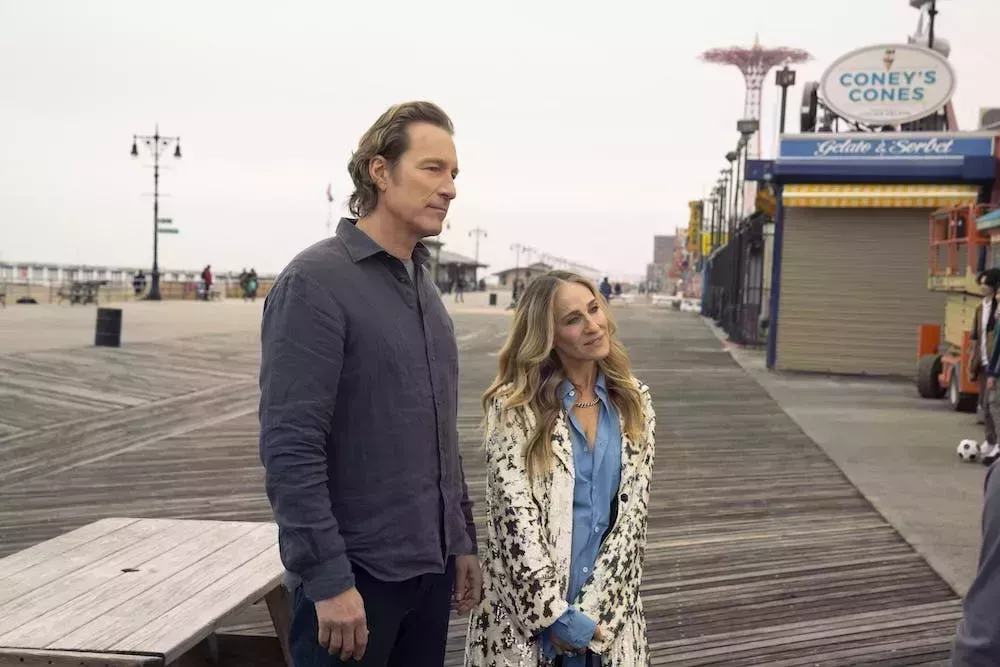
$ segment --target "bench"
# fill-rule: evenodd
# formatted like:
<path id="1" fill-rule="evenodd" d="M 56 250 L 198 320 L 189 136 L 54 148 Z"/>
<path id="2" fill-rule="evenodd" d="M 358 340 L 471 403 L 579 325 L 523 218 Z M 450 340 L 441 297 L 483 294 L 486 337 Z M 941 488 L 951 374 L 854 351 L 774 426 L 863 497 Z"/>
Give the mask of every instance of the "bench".
<path id="1" fill-rule="evenodd" d="M 60 289 L 57 294 L 60 305 L 63 300 L 69 299 L 70 305 L 80 304 L 83 305 L 98 303 L 98 296 L 100 287 L 106 285 L 108 281 L 84 281 L 80 282 L 74 282 L 70 284 L 68 292 L 64 289 Z"/>
<path id="2" fill-rule="evenodd" d="M 278 555 L 277 528 L 273 523 L 159 519 L 111 518 L 100 520 L 0 560 L 0 667 L 45 665 L 55 667 L 157 667 L 220 664 L 217 629 L 229 614 L 264 599 L 277 635 L 274 666 L 290 665 L 287 643 L 290 603 L 281 581 L 284 572 Z M 248 664 L 249 660 L 236 659 L 225 664 Z M 247 649 L 247 654 L 260 653 L 258 646 Z"/>

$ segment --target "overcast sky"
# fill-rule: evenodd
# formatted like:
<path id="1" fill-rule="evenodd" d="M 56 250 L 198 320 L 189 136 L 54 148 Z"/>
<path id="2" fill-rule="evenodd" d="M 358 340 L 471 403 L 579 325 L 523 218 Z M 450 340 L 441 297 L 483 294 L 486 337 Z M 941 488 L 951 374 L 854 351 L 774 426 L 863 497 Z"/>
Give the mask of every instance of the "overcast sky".
<path id="1" fill-rule="evenodd" d="M 711 47 L 752 44 L 755 31 L 764 45 L 806 47 L 816 58 L 799 70 L 799 83 L 816 79 L 836 57 L 854 48 L 882 42 L 904 42 L 919 17 L 907 0 L 711 0 L 523 1 L 425 0 L 244 2 L 173 0 L 169 2 L 0 0 L 0 260 L 149 266 L 152 258 L 151 161 L 128 156 L 133 133 L 151 134 L 157 121 L 163 134 L 182 136 L 183 159 L 166 158 L 161 215 L 173 218 L 181 234 L 160 238 L 163 267 L 280 270 L 295 253 L 325 235 L 327 182 L 332 183 L 338 217 L 351 188 L 345 165 L 361 133 L 390 103 L 419 98 L 438 102 L 454 119 L 461 174 L 445 240 L 448 249 L 472 256 L 475 247 L 468 230 L 484 228 L 479 257 L 494 271 L 514 264 L 510 244 L 518 242 L 622 276 L 641 274 L 652 257 L 652 237 L 686 225 L 687 201 L 707 195 L 737 138 L 735 124 L 743 109 L 743 81 L 737 70 L 700 63 L 697 54 Z M 959 86 L 954 100 L 962 129 L 973 129 L 981 106 L 1000 106 L 998 0 L 941 0 L 936 34 L 949 38 Z M 764 153 L 773 155 L 778 95 L 771 75 L 765 88 L 763 108 Z M 798 129 L 799 86 L 789 94 L 789 130 Z"/>

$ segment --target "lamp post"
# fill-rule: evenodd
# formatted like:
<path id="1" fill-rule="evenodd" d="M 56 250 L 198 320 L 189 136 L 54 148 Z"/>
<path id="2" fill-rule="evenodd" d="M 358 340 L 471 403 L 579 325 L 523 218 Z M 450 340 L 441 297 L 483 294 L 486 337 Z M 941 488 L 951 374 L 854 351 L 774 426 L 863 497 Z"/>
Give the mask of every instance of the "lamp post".
<path id="1" fill-rule="evenodd" d="M 136 159 L 139 155 L 138 144 L 140 140 L 152 154 L 154 161 L 154 187 L 153 218 L 154 222 L 153 231 L 153 257 L 152 276 L 150 290 L 145 299 L 155 301 L 161 300 L 160 287 L 160 278 L 158 260 L 158 237 L 160 233 L 158 207 L 159 162 L 161 154 L 171 146 L 175 144 L 174 157 L 177 159 L 181 158 L 180 137 L 169 137 L 159 135 L 158 124 L 153 135 L 133 135 L 133 143 L 131 149 L 131 156 Z"/>
<path id="2" fill-rule="evenodd" d="M 779 135 L 785 133 L 787 94 L 788 88 L 795 85 L 796 77 L 796 72 L 790 69 L 787 63 L 783 69 L 776 71 L 776 85 L 782 88 L 779 130 Z"/>
<path id="3" fill-rule="evenodd" d="M 744 119 L 737 122 L 737 130 L 740 134 L 743 147 L 743 164 L 746 165 L 748 147 L 750 139 L 759 130 L 759 121 L 755 119 Z M 741 184 L 740 191 L 741 206 L 740 207 L 741 212 L 746 208 L 745 194 L 746 181 L 745 177 Z"/>
<path id="4" fill-rule="evenodd" d="M 722 175 L 727 179 L 728 188 L 728 192 L 735 192 L 736 181 L 735 180 L 735 164 L 734 162 L 737 158 L 737 153 L 731 151 L 725 155 L 730 167 L 721 170 Z M 730 207 L 727 228 L 731 236 L 732 230 L 735 225 L 736 205 L 735 199 Z"/>
<path id="5" fill-rule="evenodd" d="M 732 208 L 737 220 L 733 226 L 734 230 L 738 223 L 738 197 L 739 171 L 738 167 L 740 154 L 740 147 L 738 146 L 736 150 L 728 152 L 725 158 L 730 162 L 732 175 L 732 191 L 733 195 L 732 202 Z"/>
<path id="6" fill-rule="evenodd" d="M 720 234 L 719 245 L 721 246 L 728 242 L 728 235 L 727 208 L 728 199 L 727 195 L 728 191 L 728 170 L 724 169 L 720 171 L 720 177 L 717 183 L 719 189 L 720 211 L 720 223 L 719 228 Z"/>

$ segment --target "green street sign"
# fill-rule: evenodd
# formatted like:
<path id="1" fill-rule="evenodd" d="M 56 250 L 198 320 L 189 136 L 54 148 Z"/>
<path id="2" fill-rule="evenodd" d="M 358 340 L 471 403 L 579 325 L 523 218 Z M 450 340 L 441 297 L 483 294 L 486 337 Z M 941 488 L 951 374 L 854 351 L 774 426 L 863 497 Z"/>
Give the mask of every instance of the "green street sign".
<path id="1" fill-rule="evenodd" d="M 178 234 L 179 230 L 175 228 L 159 228 L 157 233 L 164 234 Z"/>

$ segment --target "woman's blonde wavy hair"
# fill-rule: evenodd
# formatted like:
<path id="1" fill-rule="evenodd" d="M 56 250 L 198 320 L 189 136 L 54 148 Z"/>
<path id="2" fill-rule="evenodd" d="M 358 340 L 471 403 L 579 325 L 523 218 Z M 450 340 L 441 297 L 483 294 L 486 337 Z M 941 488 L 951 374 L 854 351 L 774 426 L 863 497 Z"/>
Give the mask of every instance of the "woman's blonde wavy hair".
<path id="1" fill-rule="evenodd" d="M 535 278 L 526 288 L 518 303 L 507 339 L 499 354 L 499 369 L 496 378 L 483 395 L 483 409 L 488 412 L 494 400 L 502 399 L 504 409 L 524 408 L 531 411 L 535 418 L 535 430 L 529 435 L 524 454 L 529 477 L 546 475 L 551 469 L 553 455 L 551 447 L 552 432 L 563 407 L 558 390 L 566 376 L 554 347 L 555 322 L 554 298 L 561 285 L 575 283 L 587 287 L 598 301 L 607 318 L 610 354 L 598 363 L 605 376 L 609 398 L 622 417 L 626 434 L 635 446 L 642 446 L 643 404 L 639 389 L 631 374 L 630 361 L 625 349 L 617 337 L 614 319 L 593 282 L 578 274 L 565 271 L 550 271 Z"/>

